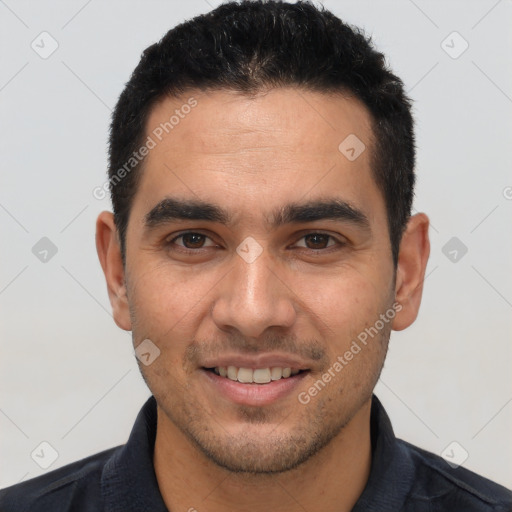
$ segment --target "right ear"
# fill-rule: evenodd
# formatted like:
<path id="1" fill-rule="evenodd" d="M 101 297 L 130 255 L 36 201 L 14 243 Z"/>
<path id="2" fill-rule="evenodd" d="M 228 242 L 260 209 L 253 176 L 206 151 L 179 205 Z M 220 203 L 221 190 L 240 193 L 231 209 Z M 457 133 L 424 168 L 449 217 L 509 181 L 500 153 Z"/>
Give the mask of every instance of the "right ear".
<path id="1" fill-rule="evenodd" d="M 114 222 L 114 218 L 112 212 L 104 211 L 99 214 L 96 223 L 96 246 L 99 259 L 105 276 L 109 298 L 112 307 L 114 320 L 120 328 L 129 331 L 132 329 L 128 302 L 125 281 L 125 273 L 121 255 L 121 251 L 118 232 Z"/>

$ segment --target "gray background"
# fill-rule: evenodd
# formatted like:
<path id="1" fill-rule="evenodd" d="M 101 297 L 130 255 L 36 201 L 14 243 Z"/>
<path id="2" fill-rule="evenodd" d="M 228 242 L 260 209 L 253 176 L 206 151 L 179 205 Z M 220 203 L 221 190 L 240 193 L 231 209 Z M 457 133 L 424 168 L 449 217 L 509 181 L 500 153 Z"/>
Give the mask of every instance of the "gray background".
<path id="1" fill-rule="evenodd" d="M 214 0 L 166 1 L 0 1 L 0 85 L 1 153 L 0 220 L 2 233 L 0 276 L 1 353 L 0 368 L 0 488 L 40 474 L 51 461 L 49 470 L 126 441 L 136 414 L 149 393 L 138 373 L 129 335 L 115 326 L 94 244 L 94 222 L 99 211 L 110 208 L 109 200 L 95 200 L 91 191 L 105 182 L 107 133 L 111 111 L 143 49 L 160 38 L 172 26 L 215 5 Z M 387 57 L 415 101 L 418 150 L 416 209 L 430 215 L 432 250 L 421 315 L 410 329 L 392 335 L 388 359 L 376 392 L 388 410 L 397 435 L 434 452 L 460 460 L 469 453 L 463 465 L 512 488 L 512 386 L 511 375 L 512 241 L 512 185 L 511 166 L 512 90 L 511 51 L 512 1 L 326 1 L 324 5 L 348 22 L 363 27 Z M 59 251 L 43 262 L 31 251 L 42 237 L 48 237 Z M 45 60 L 31 46 L 32 40 L 40 52 L 51 50 L 51 40 L 40 33 L 47 30 L 60 46 Z"/>

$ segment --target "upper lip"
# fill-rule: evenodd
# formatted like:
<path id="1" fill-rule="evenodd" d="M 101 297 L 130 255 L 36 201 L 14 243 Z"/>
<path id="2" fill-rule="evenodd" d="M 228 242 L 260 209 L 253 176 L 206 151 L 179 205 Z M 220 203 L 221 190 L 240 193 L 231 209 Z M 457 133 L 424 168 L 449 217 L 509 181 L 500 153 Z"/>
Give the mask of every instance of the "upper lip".
<path id="1" fill-rule="evenodd" d="M 205 368 L 226 367 L 231 366 L 255 369 L 278 367 L 295 369 L 300 370 L 306 370 L 310 369 L 310 365 L 298 357 L 291 355 L 271 353 L 254 355 L 228 354 L 205 360 L 202 365 Z"/>

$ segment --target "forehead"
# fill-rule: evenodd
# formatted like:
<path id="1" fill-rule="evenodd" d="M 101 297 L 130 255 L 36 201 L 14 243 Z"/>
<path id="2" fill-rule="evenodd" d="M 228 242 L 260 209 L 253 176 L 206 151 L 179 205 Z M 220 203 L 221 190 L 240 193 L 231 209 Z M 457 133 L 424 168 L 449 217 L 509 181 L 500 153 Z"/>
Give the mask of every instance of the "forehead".
<path id="1" fill-rule="evenodd" d="M 148 134 L 159 127 L 164 129 L 163 138 L 170 143 L 173 138 L 177 144 L 186 139 L 191 149 L 200 152 L 234 152 L 266 143 L 273 138 L 284 149 L 289 149 L 299 153 L 313 150 L 332 149 L 332 145 L 351 133 L 367 140 L 371 133 L 371 118 L 365 106 L 354 95 L 320 93 L 292 87 L 282 87 L 249 95 L 229 90 L 193 91 L 178 98 L 168 97 L 162 99 L 152 109 L 146 125 Z M 197 105 L 189 109 L 192 98 Z M 164 125 L 172 118 L 171 127 Z"/>
<path id="2" fill-rule="evenodd" d="M 370 170 L 370 159 L 372 135 L 370 115 L 362 103 L 353 97 L 308 91 L 298 88 L 279 88 L 252 96 L 230 91 L 192 91 L 179 98 L 165 98 L 155 105 L 147 119 L 146 134 L 155 144 L 146 158 L 136 198 L 143 202 L 146 212 L 167 195 L 186 196 L 232 206 L 239 213 L 245 209 L 251 212 L 276 209 L 284 199 L 288 203 L 332 194 L 339 191 L 340 198 L 364 208 L 364 203 L 382 202 Z"/>

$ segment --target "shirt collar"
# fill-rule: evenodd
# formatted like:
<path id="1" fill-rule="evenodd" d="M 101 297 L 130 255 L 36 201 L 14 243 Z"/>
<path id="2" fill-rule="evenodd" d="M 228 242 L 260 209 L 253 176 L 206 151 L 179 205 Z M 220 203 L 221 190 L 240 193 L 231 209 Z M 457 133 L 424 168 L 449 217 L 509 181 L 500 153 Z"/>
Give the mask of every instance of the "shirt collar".
<path id="1" fill-rule="evenodd" d="M 128 512 L 132 511 L 143 512 L 168 512 L 159 489 L 153 464 L 153 453 L 156 436 L 157 413 L 156 400 L 152 395 L 147 401 L 142 408 L 137 417 L 127 443 L 123 446 L 107 461 L 102 474 L 102 492 L 105 504 L 105 512 Z"/>
<path id="2" fill-rule="evenodd" d="M 378 398 L 374 394 L 372 398 L 371 417 L 372 463 L 369 478 L 361 496 L 351 512 L 382 512 L 382 510 L 402 510 L 414 480 L 414 463 L 409 452 L 403 443 L 399 443 L 394 434 L 390 420 L 384 408 Z"/>
<path id="3" fill-rule="evenodd" d="M 153 453 L 156 434 L 157 410 L 155 397 L 150 397 L 139 413 L 127 443 L 114 453 L 105 465 L 102 475 L 102 491 L 106 512 L 122 512 L 137 511 L 168 512 L 160 493 L 153 465 Z M 371 416 L 372 464 L 368 481 L 352 512 L 380 512 L 384 510 L 401 510 L 412 485 L 414 477 L 414 466 L 409 454 L 404 445 L 397 442 L 389 418 L 377 397 L 372 396 Z"/>

